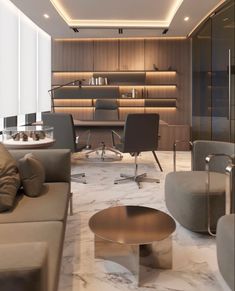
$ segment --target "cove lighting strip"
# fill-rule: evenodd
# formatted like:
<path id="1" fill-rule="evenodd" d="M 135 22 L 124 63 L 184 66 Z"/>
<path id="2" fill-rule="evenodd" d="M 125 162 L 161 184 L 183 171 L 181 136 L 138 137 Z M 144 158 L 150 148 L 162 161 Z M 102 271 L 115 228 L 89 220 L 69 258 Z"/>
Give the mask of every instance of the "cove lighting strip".
<path id="1" fill-rule="evenodd" d="M 50 1 L 60 15 L 64 20 L 70 27 L 89 28 L 120 28 L 118 27 L 127 28 L 167 28 L 170 24 L 176 13 L 184 0 L 174 0 L 170 8 L 169 9 L 168 16 L 165 20 L 161 21 L 157 20 L 153 21 L 153 20 L 149 21 L 139 20 L 97 20 L 92 19 L 86 20 L 72 19 L 68 13 L 63 5 L 57 0 L 50 0 Z"/>

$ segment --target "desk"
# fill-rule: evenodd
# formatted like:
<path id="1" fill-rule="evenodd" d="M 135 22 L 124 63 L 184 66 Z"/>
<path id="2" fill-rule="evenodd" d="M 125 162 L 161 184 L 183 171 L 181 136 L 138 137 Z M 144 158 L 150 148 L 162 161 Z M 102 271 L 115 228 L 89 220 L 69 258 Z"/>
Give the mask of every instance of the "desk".
<path id="1" fill-rule="evenodd" d="M 109 120 L 105 121 L 87 120 L 74 120 L 74 124 L 75 126 L 88 127 L 124 127 L 125 123 L 125 121 L 124 120 L 112 121 L 114 120 L 107 121 Z M 168 125 L 167 123 L 161 120 L 160 121 L 159 125 Z"/>

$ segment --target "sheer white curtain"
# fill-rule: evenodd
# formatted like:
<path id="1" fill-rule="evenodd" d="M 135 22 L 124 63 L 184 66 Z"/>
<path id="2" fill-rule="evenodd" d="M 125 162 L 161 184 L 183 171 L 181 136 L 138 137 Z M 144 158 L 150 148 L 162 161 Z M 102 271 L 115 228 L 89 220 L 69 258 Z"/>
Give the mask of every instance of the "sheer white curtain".
<path id="1" fill-rule="evenodd" d="M 23 114 L 32 113 L 37 111 L 37 50 L 37 28 L 32 21 L 22 14 L 20 16 L 20 30 L 19 28 L 20 34 L 19 42 L 20 58 L 20 99 L 19 114 Z"/>
<path id="2" fill-rule="evenodd" d="M 0 117 L 6 117 L 20 115 L 45 111 L 49 111 L 51 107 L 51 99 L 48 91 L 51 87 L 51 37 L 38 27 L 15 6 L 8 0 L 0 0 Z"/>
<path id="3" fill-rule="evenodd" d="M 49 94 L 48 91 L 51 87 L 51 37 L 43 31 L 39 29 L 38 30 L 38 98 L 37 111 L 40 112 L 46 111 L 50 111 L 51 107 L 51 99 Z"/>
<path id="4" fill-rule="evenodd" d="M 14 5 L 9 1 L 4 0 L 0 0 L 0 117 L 14 116 L 18 114 L 19 96 L 19 85 L 18 81 L 19 75 L 19 49 L 18 40 L 19 30 L 18 32 L 19 24 L 18 11 L 16 10 Z"/>

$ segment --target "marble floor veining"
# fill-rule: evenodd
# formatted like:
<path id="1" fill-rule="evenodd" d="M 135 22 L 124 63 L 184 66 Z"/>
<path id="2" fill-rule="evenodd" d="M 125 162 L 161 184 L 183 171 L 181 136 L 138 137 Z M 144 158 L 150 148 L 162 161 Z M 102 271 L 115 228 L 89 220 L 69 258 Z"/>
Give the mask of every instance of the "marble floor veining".
<path id="1" fill-rule="evenodd" d="M 102 162 L 94 156 L 87 160 L 83 154 L 79 155 L 80 159 L 73 163 L 71 173 L 86 172 L 87 184 L 72 182 L 72 190 L 74 194 L 74 215 L 68 218 L 60 278 L 59 291 L 129 291 L 134 290 L 145 291 L 149 290 L 168 291 L 229 291 L 218 270 L 216 255 L 215 238 L 190 232 L 178 224 L 173 237 L 173 268 L 169 270 L 157 270 L 144 268 L 148 279 L 141 287 L 137 286 L 134 276 L 125 268 L 113 262 L 94 258 L 94 236 L 88 226 L 89 218 L 96 212 L 105 208 L 118 205 L 140 205 L 147 206 L 168 212 L 164 200 L 164 185 L 165 175 L 173 169 L 171 152 L 158 152 L 158 156 L 165 172 L 160 172 L 151 153 L 142 153 L 139 159 L 139 172 L 147 172 L 149 177 L 160 178 L 160 184 L 152 183 L 143 183 L 143 189 L 139 190 L 135 183 L 131 182 L 117 185 L 113 184 L 114 179 L 118 177 L 121 172 L 133 174 L 133 158 L 126 153 L 122 161 L 112 161 Z M 177 170 L 190 170 L 190 152 L 179 152 L 177 158 Z"/>

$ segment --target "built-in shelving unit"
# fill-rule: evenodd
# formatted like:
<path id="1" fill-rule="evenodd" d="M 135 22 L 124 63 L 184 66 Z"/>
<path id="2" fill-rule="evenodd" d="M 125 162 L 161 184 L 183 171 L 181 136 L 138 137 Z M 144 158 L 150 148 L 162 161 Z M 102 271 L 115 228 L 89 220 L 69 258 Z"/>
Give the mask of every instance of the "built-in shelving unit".
<path id="1" fill-rule="evenodd" d="M 165 71 L 140 71 L 94 72 L 60 72 L 56 71 L 52 73 L 53 88 L 73 81 L 80 80 L 79 85 L 77 85 L 78 81 L 73 83 L 76 85 L 68 85 L 54 91 L 53 98 L 55 111 L 61 111 L 65 112 L 73 108 L 73 115 L 76 110 L 76 118 L 79 119 L 85 117 L 93 119 L 93 115 L 95 106 L 95 100 L 98 98 L 110 98 L 117 99 L 118 101 L 120 117 L 125 118 L 126 114 L 121 114 L 124 112 L 134 111 L 145 112 L 147 108 L 177 108 L 177 70 Z M 95 78 L 98 79 L 99 77 L 106 78 L 108 85 L 90 85 L 91 78 Z"/>
<path id="2" fill-rule="evenodd" d="M 167 125 L 160 124 L 160 133 L 161 137 L 159 148 L 171 150 L 175 139 L 189 140 L 191 107 L 190 40 L 168 39 L 143 39 L 122 39 L 52 40 L 52 84 L 56 86 L 68 83 L 77 80 L 83 80 L 81 86 L 70 86 L 56 91 L 54 102 L 56 112 L 63 112 L 72 114 L 74 119 L 87 120 L 93 120 L 96 98 L 113 98 L 117 100 L 119 107 L 119 119 L 124 120 L 129 113 L 159 113 L 161 118 Z M 107 78 L 108 84 L 102 86 L 96 85 L 89 86 L 89 80 L 93 78 L 102 77 Z M 135 88 L 135 98 L 130 98 Z M 99 133 L 102 129 L 96 129 Z"/>

